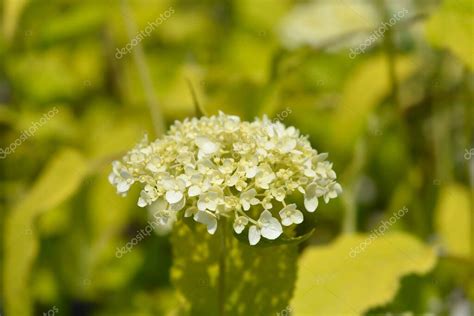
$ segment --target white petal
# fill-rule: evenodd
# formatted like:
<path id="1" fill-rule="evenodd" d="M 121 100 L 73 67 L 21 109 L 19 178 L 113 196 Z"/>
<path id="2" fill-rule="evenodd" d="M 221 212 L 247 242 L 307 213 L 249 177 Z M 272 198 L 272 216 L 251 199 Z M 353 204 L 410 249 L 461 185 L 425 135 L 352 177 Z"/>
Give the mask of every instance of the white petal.
<path id="1" fill-rule="evenodd" d="M 200 149 L 202 153 L 207 154 L 211 154 L 217 151 L 218 149 L 218 145 L 210 140 L 209 138 L 205 137 L 196 137 L 196 143 L 197 145 Z"/>
<path id="2" fill-rule="evenodd" d="M 241 216 L 237 218 L 236 218 L 233 225 L 234 231 L 238 234 L 239 234 L 244 230 L 246 225 L 248 224 L 248 219 L 245 217 Z"/>
<path id="3" fill-rule="evenodd" d="M 215 211 L 217 208 L 218 204 L 216 200 L 210 200 L 207 204 L 207 209 L 212 210 L 210 211 Z"/>
<path id="4" fill-rule="evenodd" d="M 299 224 L 303 222 L 304 218 L 303 213 L 301 211 L 297 210 L 295 210 L 292 215 L 291 218 L 292 222 L 296 224 Z"/>
<path id="5" fill-rule="evenodd" d="M 189 188 L 188 193 L 189 197 L 191 197 L 199 195 L 201 193 L 201 189 L 198 186 L 194 185 Z"/>
<path id="6" fill-rule="evenodd" d="M 288 217 L 284 217 L 286 218 L 282 218 L 282 224 L 285 226 L 289 226 L 293 224 L 292 219 Z"/>
<path id="7" fill-rule="evenodd" d="M 330 191 L 328 194 L 329 198 L 333 198 L 332 199 L 337 197 L 337 192 L 333 190 L 334 191 Z"/>
<path id="8" fill-rule="evenodd" d="M 304 203 L 305 207 L 308 212 L 313 212 L 317 209 L 318 205 L 318 198 L 315 196 L 311 198 L 309 198 L 306 196 L 305 195 Z"/>
<path id="9" fill-rule="evenodd" d="M 109 174 L 108 179 L 109 183 L 113 185 L 115 184 L 115 180 L 116 176 L 114 172 L 113 172 Z"/>
<path id="10" fill-rule="evenodd" d="M 207 224 L 207 229 L 208 233 L 212 235 L 216 232 L 217 228 L 217 221 L 215 218 L 214 221 L 208 225 Z"/>
<path id="11" fill-rule="evenodd" d="M 198 211 L 194 216 L 194 220 L 207 226 L 207 229 L 210 234 L 214 234 L 217 228 L 217 221 L 215 217 L 207 212 L 203 211 Z"/>
<path id="12" fill-rule="evenodd" d="M 201 211 L 203 211 L 207 209 L 207 203 L 203 200 L 199 199 L 201 200 L 198 200 L 197 205 L 198 209 Z"/>
<path id="13" fill-rule="evenodd" d="M 282 147 L 280 149 L 281 152 L 286 153 L 290 152 L 292 150 L 296 147 L 296 140 L 292 139 L 287 139 L 282 145 Z"/>
<path id="14" fill-rule="evenodd" d="M 196 207 L 190 207 L 185 210 L 184 218 L 185 217 L 190 217 L 197 213 L 198 211 Z"/>
<path id="15" fill-rule="evenodd" d="M 259 242 L 261 238 L 261 234 L 259 229 L 254 225 L 252 225 L 249 230 L 249 234 L 248 236 L 250 245 L 255 245 Z"/>
<path id="16" fill-rule="evenodd" d="M 131 184 L 126 181 L 122 181 L 117 184 L 117 189 L 118 193 L 123 193 L 128 191 L 131 185 Z"/>
<path id="17" fill-rule="evenodd" d="M 283 208 L 279 213 L 280 217 L 283 219 L 287 218 L 288 216 L 286 214 L 285 208 Z"/>
<path id="18" fill-rule="evenodd" d="M 160 198 L 154 202 L 151 206 L 155 212 L 158 211 L 162 210 L 166 210 L 168 208 L 168 204 L 165 199 L 161 198 Z"/>
<path id="19" fill-rule="evenodd" d="M 269 223 L 268 224 L 263 227 L 262 226 L 261 232 L 262 236 L 270 240 L 273 240 L 279 237 L 282 233 L 282 227 L 280 223 L 277 219 L 273 218 L 269 221 Z"/>
<path id="20" fill-rule="evenodd" d="M 183 191 L 186 187 L 186 181 L 182 180 L 184 179 L 178 178 L 176 179 L 176 183 L 180 190 Z"/>
<path id="21" fill-rule="evenodd" d="M 234 231 L 238 234 L 239 234 L 244 230 L 245 226 L 239 224 L 235 224 L 233 225 Z"/>
<path id="22" fill-rule="evenodd" d="M 183 196 L 182 192 L 178 191 L 170 191 L 166 192 L 166 200 L 171 204 L 173 204 L 179 202 L 183 197 Z"/>
<path id="23" fill-rule="evenodd" d="M 292 203 L 293 204 L 290 204 L 283 208 L 282 211 L 288 211 L 293 212 L 295 211 L 297 207 L 296 204 Z"/>
<path id="24" fill-rule="evenodd" d="M 186 200 L 185 198 L 182 198 L 179 202 L 172 204 L 169 205 L 170 210 L 175 211 L 179 211 L 185 206 Z"/>
<path id="25" fill-rule="evenodd" d="M 175 186 L 175 181 L 169 178 L 165 179 L 162 182 L 163 187 L 167 190 L 168 190 L 172 191 Z"/>
<path id="26" fill-rule="evenodd" d="M 138 200 L 137 206 L 138 205 L 140 207 L 144 207 L 148 204 L 147 203 L 141 196 Z"/>
<path id="27" fill-rule="evenodd" d="M 247 169 L 246 172 L 246 176 L 247 178 L 251 178 L 255 177 L 256 173 L 257 175 L 258 168 L 257 166 L 253 166 L 253 167 Z"/>
<path id="28" fill-rule="evenodd" d="M 308 177 L 311 177 L 312 178 L 316 176 L 316 172 L 314 170 L 310 169 L 305 169 L 304 171 L 304 175 Z"/>
<path id="29" fill-rule="evenodd" d="M 250 204 L 252 205 L 256 205 L 260 203 L 260 200 L 256 198 L 254 198 L 250 200 Z"/>
<path id="30" fill-rule="evenodd" d="M 310 198 L 316 195 L 317 195 L 318 185 L 316 183 L 312 183 L 308 185 L 305 191 L 305 192 Z"/>
<path id="31" fill-rule="evenodd" d="M 156 165 L 150 162 L 150 164 L 149 162 L 146 166 L 146 169 L 150 170 L 151 172 L 155 172 L 155 173 L 159 171 L 159 170 Z"/>
<path id="32" fill-rule="evenodd" d="M 317 194 L 318 188 L 317 184 L 313 183 L 309 185 L 308 186 L 305 191 L 304 203 L 305 207 L 308 212 L 313 212 L 317 209 L 318 203 Z"/>
<path id="33" fill-rule="evenodd" d="M 259 221 L 266 222 L 270 221 L 273 217 L 270 211 L 266 210 L 262 212 L 260 216 Z"/>
<path id="34" fill-rule="evenodd" d="M 246 199 L 250 199 L 254 197 L 257 193 L 257 191 L 255 189 L 251 189 L 241 194 L 241 196 L 245 198 Z"/>

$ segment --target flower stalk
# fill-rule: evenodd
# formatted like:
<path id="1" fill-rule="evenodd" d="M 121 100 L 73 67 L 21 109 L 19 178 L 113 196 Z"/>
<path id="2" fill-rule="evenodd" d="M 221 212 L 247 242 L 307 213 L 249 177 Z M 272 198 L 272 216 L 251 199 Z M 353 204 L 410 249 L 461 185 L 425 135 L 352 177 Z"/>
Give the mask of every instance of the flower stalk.
<path id="1" fill-rule="evenodd" d="M 218 292 L 218 304 L 219 316 L 225 316 L 226 291 L 226 260 L 227 254 L 226 256 L 227 248 L 226 242 L 227 228 L 227 222 L 226 218 L 223 218 L 222 221 L 220 236 L 219 253 L 219 269 Z"/>

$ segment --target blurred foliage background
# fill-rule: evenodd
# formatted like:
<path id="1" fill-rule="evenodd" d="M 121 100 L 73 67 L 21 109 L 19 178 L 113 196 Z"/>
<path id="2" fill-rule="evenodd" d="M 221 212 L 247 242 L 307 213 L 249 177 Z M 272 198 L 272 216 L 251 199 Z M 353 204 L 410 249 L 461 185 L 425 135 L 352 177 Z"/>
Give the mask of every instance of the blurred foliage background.
<path id="1" fill-rule="evenodd" d="M 474 259 L 473 255 L 474 111 L 474 3 L 470 0 L 335 1 L 259 0 L 132 0 L 125 2 L 106 0 L 3 0 L 1 5 L 0 66 L 1 197 L 0 226 L 2 241 L 0 248 L 0 315 L 58 315 L 181 315 L 181 299 L 171 284 L 170 273 L 173 260 L 169 236 L 154 234 L 144 239 L 128 254 L 118 259 L 114 253 L 147 224 L 148 214 L 135 205 L 137 190 L 125 198 L 117 196 L 107 180 L 111 162 L 147 134 L 155 138 L 161 130 L 154 128 L 152 115 L 167 124 L 196 114 L 188 80 L 207 114 L 223 111 L 249 120 L 264 114 L 300 129 L 320 152 L 328 152 L 344 189 L 343 197 L 318 209 L 314 236 L 299 247 L 303 263 L 311 269 L 297 271 L 300 278 L 290 310 L 296 315 L 386 314 L 423 315 L 469 315 L 474 297 Z M 370 250 L 378 260 L 367 258 L 357 264 L 340 262 L 338 255 L 346 245 L 354 245 L 405 205 L 408 210 Z M 322 285 L 299 297 L 306 271 L 319 274 L 336 295 L 335 302 Z M 404 9 L 407 13 L 356 56 L 350 54 L 374 34 L 374 30 Z M 116 52 L 125 47 L 161 15 L 160 23 L 119 59 Z M 416 256 L 390 267 L 406 248 L 415 249 Z M 345 275 L 320 272 L 339 264 Z M 349 311 L 337 308 L 343 301 L 354 308 Z M 24 134 L 36 123 L 38 128 L 30 136 Z M 38 122 L 49 112 L 53 114 L 39 127 Z M 168 17 L 162 15 L 172 8 Z"/>

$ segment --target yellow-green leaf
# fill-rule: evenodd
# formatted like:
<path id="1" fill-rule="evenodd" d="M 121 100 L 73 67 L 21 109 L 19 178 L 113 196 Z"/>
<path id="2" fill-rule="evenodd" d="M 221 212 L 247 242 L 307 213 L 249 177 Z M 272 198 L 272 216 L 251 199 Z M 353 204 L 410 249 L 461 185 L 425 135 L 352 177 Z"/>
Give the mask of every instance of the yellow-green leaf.
<path id="1" fill-rule="evenodd" d="M 383 56 L 377 56 L 365 62 L 359 66 L 348 80 L 344 88 L 341 103 L 338 109 L 334 115 L 333 132 L 332 131 L 334 145 L 338 148 L 347 148 L 352 146 L 366 125 L 368 116 L 375 108 L 380 101 L 390 93 L 391 86 L 389 70 L 387 58 Z M 402 57 L 398 56 L 395 68 L 398 82 L 405 80 L 414 68 L 414 61 L 408 57 Z"/>
<path id="2" fill-rule="evenodd" d="M 474 3 L 470 0 L 445 0 L 438 11 L 430 17 L 426 25 L 426 35 L 428 40 L 435 46 L 448 49 L 456 56 L 460 59 L 473 70 L 474 68 L 474 46 L 472 42 L 474 38 Z"/>
<path id="3" fill-rule="evenodd" d="M 27 0 L 8 0 L 4 2 L 3 23 L 2 28 L 3 26 L 3 32 L 6 39 L 10 40 L 13 36 L 17 27 L 18 21 L 24 8 L 28 2 Z"/>
<path id="4" fill-rule="evenodd" d="M 244 244 L 231 235 L 231 226 L 227 229 L 226 259 L 225 290 L 221 291 L 218 286 L 219 282 L 219 257 L 221 244 L 220 239 L 224 224 L 220 223 L 215 236 L 209 235 L 202 224 L 192 223 L 188 226 L 181 222 L 174 227 L 172 239 L 174 255 L 173 267 L 171 272 L 173 281 L 179 293 L 182 297 L 191 315 L 218 315 L 218 298 L 223 292 L 225 297 L 225 315 L 229 316 L 240 315 L 273 315 L 287 308 L 293 291 L 296 274 L 296 262 L 297 248 L 293 245 L 278 246 L 265 248 L 259 248 Z"/>
<path id="5" fill-rule="evenodd" d="M 471 221 L 470 214 L 471 207 L 469 198 L 470 196 L 469 189 L 459 184 L 452 184 L 442 188 L 436 209 L 436 227 L 441 239 L 441 244 L 445 247 L 448 254 L 459 257 L 466 258 L 470 258 L 470 225 Z"/>
<path id="6" fill-rule="evenodd" d="M 82 156 L 77 151 L 70 149 L 64 149 L 56 155 L 47 166 L 33 186 L 31 190 L 13 209 L 7 216 L 5 226 L 4 238 L 5 242 L 4 247 L 5 254 L 4 275 L 5 300 L 6 311 L 8 315 L 31 315 L 31 300 L 29 289 L 30 270 L 38 251 L 38 241 L 35 232 L 35 221 L 42 212 L 52 208 L 66 200 L 78 189 L 81 182 L 87 173 L 87 166 Z"/>
<path id="7" fill-rule="evenodd" d="M 432 269 L 436 261 L 436 256 L 433 249 L 424 245 L 409 235 L 401 233 L 391 233 L 371 240 L 368 235 L 343 235 L 331 244 L 326 246 L 312 247 L 306 250 L 299 261 L 298 276 L 292 307 L 296 315 L 361 315 L 370 308 L 388 303 L 395 295 L 399 286 L 399 279 L 409 273 L 425 273 Z"/>

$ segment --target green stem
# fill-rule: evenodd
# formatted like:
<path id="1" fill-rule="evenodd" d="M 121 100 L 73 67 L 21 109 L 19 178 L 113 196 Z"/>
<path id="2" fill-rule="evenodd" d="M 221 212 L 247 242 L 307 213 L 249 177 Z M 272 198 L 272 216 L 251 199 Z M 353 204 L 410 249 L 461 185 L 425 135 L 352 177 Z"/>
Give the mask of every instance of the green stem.
<path id="1" fill-rule="evenodd" d="M 343 199 L 343 201 L 345 208 L 346 213 L 345 214 L 343 224 L 343 231 L 350 234 L 356 232 L 357 222 L 357 211 L 354 199 L 354 196 L 352 192 L 352 189 L 349 189 L 344 192 Z"/>
<path id="2" fill-rule="evenodd" d="M 347 233 L 353 233 L 357 231 L 357 207 L 354 195 L 355 181 L 359 176 L 366 163 L 367 148 L 366 147 L 366 140 L 363 138 L 359 140 L 354 149 L 353 158 L 350 165 L 342 176 L 341 181 L 344 187 L 343 200 L 345 211 L 342 230 Z"/>
<path id="3" fill-rule="evenodd" d="M 192 98 L 195 110 L 196 117 L 199 117 L 206 116 L 206 114 L 202 106 L 199 102 L 194 88 L 191 81 L 188 79 L 186 79 L 187 84 Z"/>
<path id="4" fill-rule="evenodd" d="M 398 110 L 400 114 L 402 110 L 402 103 L 400 97 L 400 91 L 399 84 L 397 79 L 396 66 L 396 59 L 397 49 L 395 35 L 395 29 L 389 28 L 386 33 L 384 40 L 384 45 L 388 60 L 388 69 L 392 95 L 392 99 L 397 107 L 397 112 Z M 388 10 L 385 1 L 380 1 L 380 10 L 385 21 L 390 19 Z"/>
<path id="5" fill-rule="evenodd" d="M 141 83 L 144 89 L 147 100 L 147 104 L 149 108 L 155 133 L 159 136 L 165 132 L 165 121 L 161 112 L 158 100 L 154 90 L 150 73 L 145 60 L 145 55 L 141 44 L 139 43 L 132 52 L 133 57 L 136 65 Z M 131 15 L 127 0 L 122 0 L 122 12 L 129 40 L 131 41 L 137 33 L 137 29 L 136 24 Z"/>
<path id="6" fill-rule="evenodd" d="M 220 238 L 219 261 L 219 270 L 218 291 L 218 304 L 219 316 L 225 316 L 226 289 L 226 243 L 227 225 L 227 221 L 225 217 L 221 219 L 222 223 L 220 224 L 221 230 Z"/>

